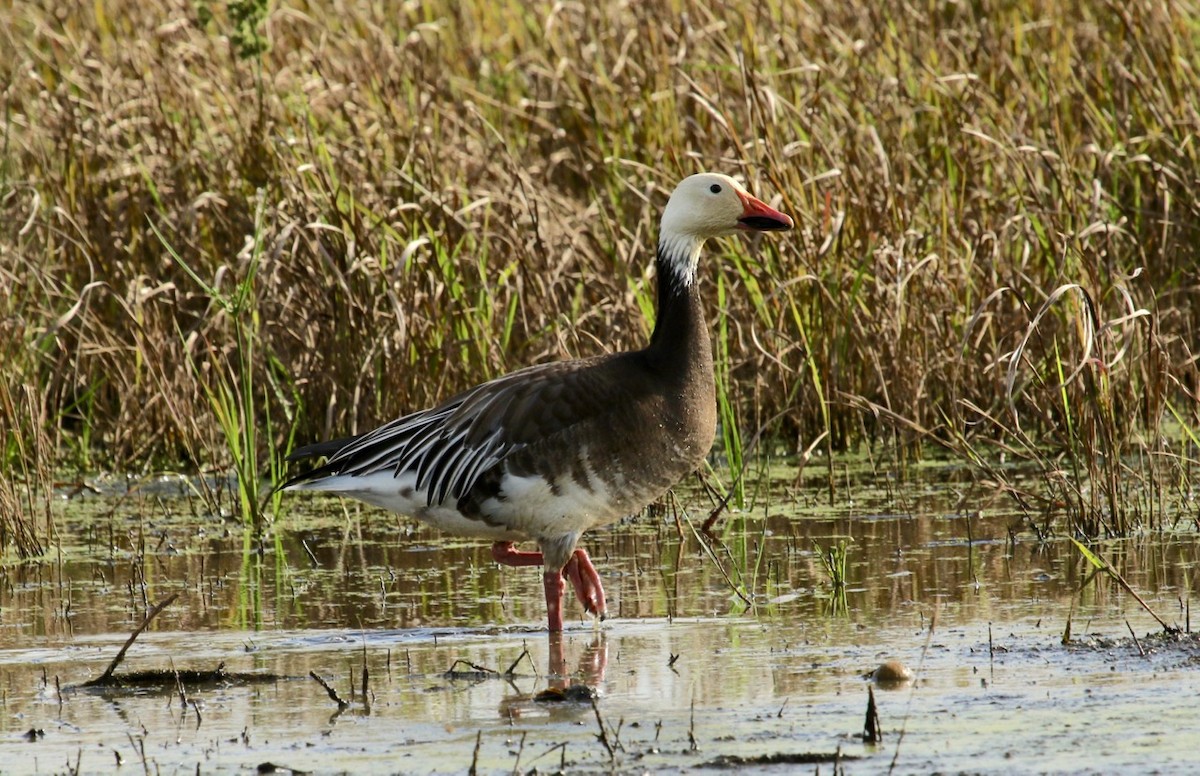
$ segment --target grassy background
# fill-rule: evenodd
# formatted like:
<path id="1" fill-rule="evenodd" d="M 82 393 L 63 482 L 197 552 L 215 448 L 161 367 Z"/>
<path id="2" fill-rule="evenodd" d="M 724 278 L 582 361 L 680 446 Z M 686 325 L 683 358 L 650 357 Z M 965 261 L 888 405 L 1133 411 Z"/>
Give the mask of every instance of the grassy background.
<path id="1" fill-rule="evenodd" d="M 934 440 L 1008 488 L 997 452 L 1033 459 L 1090 531 L 1106 531 L 1194 491 L 1200 387 L 1200 216 L 1198 7 L 1186 2 L 791 2 L 786 0 L 610 3 L 489 2 L 139 3 L 117 0 L 92 4 L 6 3 L 0 9 L 0 364 L 0 432 L 4 443 L 0 512 L 38 512 L 35 498 L 13 483 L 47 481 L 55 468 L 225 465 L 300 441 L 355 432 L 520 365 L 640 345 L 651 327 L 653 242 L 664 196 L 681 176 L 706 168 L 744 176 L 751 189 L 798 218 L 794 235 L 714 246 L 703 272 L 717 339 L 726 451 L 733 455 L 755 431 L 787 448 L 837 450 L 883 440 L 905 456 Z M 239 423 L 260 429 L 230 444 Z"/>

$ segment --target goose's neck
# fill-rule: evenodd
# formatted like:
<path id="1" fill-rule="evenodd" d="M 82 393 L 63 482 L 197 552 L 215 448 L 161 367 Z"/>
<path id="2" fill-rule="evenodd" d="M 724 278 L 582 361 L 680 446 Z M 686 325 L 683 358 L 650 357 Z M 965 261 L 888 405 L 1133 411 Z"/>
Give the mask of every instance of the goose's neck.
<path id="1" fill-rule="evenodd" d="M 704 241 L 665 233 L 660 239 L 657 252 L 656 267 L 658 294 L 658 307 L 656 321 L 647 352 L 661 363 L 677 371 L 692 367 L 712 373 L 711 349 L 707 324 L 703 311 L 696 280 L 697 265 Z"/>

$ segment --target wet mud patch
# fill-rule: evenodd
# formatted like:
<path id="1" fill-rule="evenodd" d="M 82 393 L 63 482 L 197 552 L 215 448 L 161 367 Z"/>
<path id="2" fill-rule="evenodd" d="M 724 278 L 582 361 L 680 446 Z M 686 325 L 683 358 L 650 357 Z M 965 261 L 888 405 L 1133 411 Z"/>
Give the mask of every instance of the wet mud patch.
<path id="1" fill-rule="evenodd" d="M 1150 632 L 1141 636 L 1131 635 L 1127 637 L 1094 635 L 1072 640 L 1066 647 L 1070 652 L 1078 654 L 1094 654 L 1100 656 L 1114 664 L 1125 661 L 1136 662 L 1155 670 L 1200 668 L 1200 634 L 1171 630 Z"/>

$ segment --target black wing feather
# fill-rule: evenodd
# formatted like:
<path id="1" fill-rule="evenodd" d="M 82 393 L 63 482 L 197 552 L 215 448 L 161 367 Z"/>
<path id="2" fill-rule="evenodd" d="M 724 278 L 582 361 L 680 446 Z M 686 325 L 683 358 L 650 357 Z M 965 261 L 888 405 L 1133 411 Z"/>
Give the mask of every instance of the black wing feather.
<path id="1" fill-rule="evenodd" d="M 611 390 L 589 391 L 580 388 L 597 388 L 596 381 L 604 382 L 610 372 L 602 367 L 616 356 L 601 356 L 591 359 L 534 366 L 510 374 L 464 392 L 431 409 L 406 415 L 365 434 L 301 447 L 288 460 L 327 457 L 325 463 L 286 482 L 284 488 L 338 475 L 361 476 L 391 469 L 395 477 L 410 471 L 415 474 L 417 490 L 426 491 L 428 506 L 463 497 L 487 473 L 508 456 L 602 412 L 605 398 L 610 398 Z"/>

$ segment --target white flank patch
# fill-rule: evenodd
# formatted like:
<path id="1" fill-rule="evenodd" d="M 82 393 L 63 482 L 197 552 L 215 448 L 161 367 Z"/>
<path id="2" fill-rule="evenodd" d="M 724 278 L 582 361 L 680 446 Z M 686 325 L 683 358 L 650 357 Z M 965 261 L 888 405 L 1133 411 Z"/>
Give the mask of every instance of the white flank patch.
<path id="1" fill-rule="evenodd" d="M 489 539 L 495 541 L 521 541 L 536 538 L 536 534 L 508 527 L 495 527 L 481 520 L 467 517 L 458 511 L 450 499 L 443 505 L 427 506 L 427 492 L 415 490 L 416 475 L 408 471 L 397 477 L 387 471 L 359 476 L 337 475 L 291 486 L 288 490 L 307 490 L 333 493 L 349 497 L 401 514 L 413 517 L 430 526 L 453 535 Z M 512 525 L 504 520 L 505 526 Z"/>
<path id="2" fill-rule="evenodd" d="M 579 533 L 622 517 L 613 511 L 613 501 L 605 484 L 588 466 L 587 470 L 592 490 L 583 487 L 567 476 L 559 480 L 559 495 L 555 494 L 546 480 L 540 476 L 523 477 L 505 474 L 500 483 L 502 498 L 486 499 L 480 507 L 491 523 L 462 515 L 449 498 L 443 505 L 427 506 L 428 492 L 415 489 L 416 475 L 409 471 L 397 477 L 386 471 L 361 476 L 337 475 L 291 486 L 288 490 L 308 490 L 332 493 L 349 497 L 401 514 L 413 517 L 441 531 L 460 536 L 517 541 Z"/>
<path id="3" fill-rule="evenodd" d="M 567 476 L 559 481 L 559 495 L 555 494 L 546 480 L 539 476 L 522 477 L 506 474 L 500 482 L 502 499 L 493 498 L 483 502 L 481 509 L 495 520 L 530 536 L 554 536 L 569 533 L 579 533 L 622 516 L 612 514 L 612 501 L 602 479 L 591 477 L 592 490 L 583 487 Z"/>

